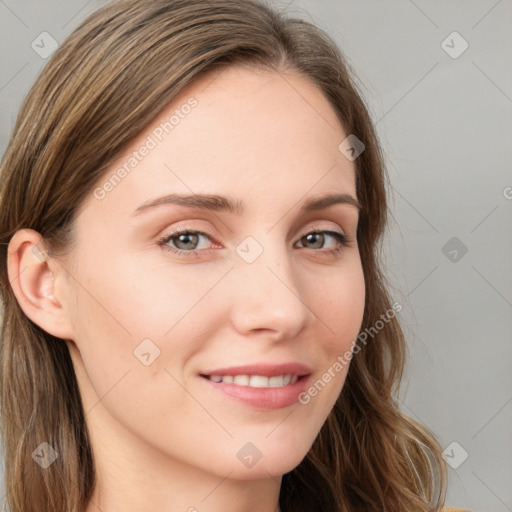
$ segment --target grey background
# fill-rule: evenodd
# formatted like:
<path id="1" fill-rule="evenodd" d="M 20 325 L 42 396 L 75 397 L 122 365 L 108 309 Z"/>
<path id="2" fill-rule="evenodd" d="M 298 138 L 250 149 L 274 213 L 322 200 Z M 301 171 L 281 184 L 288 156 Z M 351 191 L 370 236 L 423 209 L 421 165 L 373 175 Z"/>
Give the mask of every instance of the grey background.
<path id="1" fill-rule="evenodd" d="M 404 305 L 400 317 L 410 345 L 410 364 L 401 391 L 402 409 L 431 428 L 447 451 L 447 461 L 458 468 L 450 468 L 447 506 L 465 507 L 477 512 L 512 512 L 512 263 L 512 198 L 511 146 L 512 142 L 512 0 L 427 1 L 423 0 L 297 0 L 275 2 L 279 7 L 313 21 L 333 36 L 357 71 L 387 157 L 393 216 L 384 248 L 393 299 Z M 60 43 L 84 17 L 106 2 L 99 0 L 0 0 L 0 155 L 5 149 L 21 101 L 46 61 L 31 48 L 31 42 L 45 30 Z M 441 43 L 456 30 L 470 46 L 456 59 L 448 55 Z M 461 40 L 450 38 L 445 44 L 452 53 L 461 50 Z"/>

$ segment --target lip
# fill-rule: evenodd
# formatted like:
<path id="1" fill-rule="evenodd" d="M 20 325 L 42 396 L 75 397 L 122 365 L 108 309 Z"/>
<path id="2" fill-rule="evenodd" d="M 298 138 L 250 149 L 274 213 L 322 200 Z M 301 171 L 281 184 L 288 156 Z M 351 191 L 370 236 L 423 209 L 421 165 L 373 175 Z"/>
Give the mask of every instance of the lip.
<path id="1" fill-rule="evenodd" d="M 243 375 L 257 375 L 269 377 L 290 374 L 300 376 L 298 377 L 309 375 L 312 371 L 310 367 L 304 364 L 292 362 L 277 365 L 263 364 L 257 364 L 215 369 L 210 371 L 202 372 L 200 374 L 209 376 L 214 375 L 230 376 Z"/>
<path id="2" fill-rule="evenodd" d="M 272 410 L 281 409 L 292 405 L 297 402 L 299 395 L 306 390 L 312 370 L 306 365 L 299 363 L 287 363 L 277 365 L 259 364 L 217 369 L 199 374 L 201 381 L 226 397 L 255 409 L 264 410 Z M 207 377 L 213 375 L 231 376 L 240 375 L 259 375 L 269 377 L 286 374 L 298 375 L 298 379 L 295 383 L 280 387 L 256 388 L 229 383 L 211 381 Z"/>

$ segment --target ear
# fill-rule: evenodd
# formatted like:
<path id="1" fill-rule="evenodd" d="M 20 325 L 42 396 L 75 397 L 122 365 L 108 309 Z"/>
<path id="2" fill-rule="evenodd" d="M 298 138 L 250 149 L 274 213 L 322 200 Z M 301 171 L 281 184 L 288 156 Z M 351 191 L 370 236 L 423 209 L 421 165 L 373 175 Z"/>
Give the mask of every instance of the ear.
<path id="1" fill-rule="evenodd" d="M 21 229 L 14 234 L 8 246 L 7 261 L 8 278 L 19 305 L 27 317 L 48 333 L 63 339 L 73 339 L 73 334 L 68 313 L 62 305 L 62 297 L 57 296 L 56 290 L 66 290 L 66 286 L 55 286 L 60 283 L 65 284 L 65 271 L 55 259 L 51 259 L 46 252 L 42 236 L 34 230 L 28 229 Z"/>

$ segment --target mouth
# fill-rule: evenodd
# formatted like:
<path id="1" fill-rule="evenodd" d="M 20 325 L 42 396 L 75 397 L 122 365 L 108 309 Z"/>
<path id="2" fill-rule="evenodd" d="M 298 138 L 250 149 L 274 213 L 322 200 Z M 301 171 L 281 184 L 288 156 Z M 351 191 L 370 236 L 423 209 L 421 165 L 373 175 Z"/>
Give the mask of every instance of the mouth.
<path id="1" fill-rule="evenodd" d="M 300 394 L 306 389 L 307 383 L 311 374 L 311 370 L 308 366 L 296 363 L 290 363 L 281 365 L 255 365 L 218 369 L 198 374 L 203 381 L 217 391 L 230 398 L 256 409 L 265 410 L 278 409 L 289 406 L 297 402 Z"/>

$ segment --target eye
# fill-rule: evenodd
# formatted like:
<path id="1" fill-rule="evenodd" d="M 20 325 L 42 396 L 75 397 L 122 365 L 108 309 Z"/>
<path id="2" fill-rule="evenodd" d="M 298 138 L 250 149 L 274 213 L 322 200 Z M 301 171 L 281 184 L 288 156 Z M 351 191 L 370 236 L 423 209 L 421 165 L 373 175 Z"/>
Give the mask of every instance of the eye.
<path id="1" fill-rule="evenodd" d="M 211 239 L 211 235 L 200 231 L 180 230 L 166 236 L 159 240 L 158 244 L 165 250 L 168 250 L 179 255 L 190 256 L 197 256 L 197 250 L 204 250 L 204 247 L 198 247 L 201 237 Z"/>
<path id="2" fill-rule="evenodd" d="M 314 231 L 307 234 L 300 238 L 299 242 L 304 243 L 309 243 L 313 244 L 315 249 L 318 248 L 322 248 L 325 242 L 329 237 L 335 240 L 334 246 L 325 251 L 321 251 L 328 254 L 332 254 L 340 252 L 349 244 L 348 238 L 342 233 L 335 231 Z"/>
<path id="3" fill-rule="evenodd" d="M 180 256 L 191 257 L 198 257 L 200 252 L 208 249 L 208 242 L 205 248 L 200 239 L 204 238 L 211 241 L 213 237 L 209 234 L 201 231 L 189 230 L 178 230 L 165 236 L 158 241 L 158 245 L 164 249 Z M 312 244 L 314 247 L 302 247 L 307 248 L 320 249 L 324 248 L 325 241 L 330 239 L 334 240 L 334 244 L 322 251 L 315 251 L 324 254 L 335 254 L 341 252 L 350 242 L 347 236 L 342 233 L 335 231 L 323 230 L 316 230 L 306 234 L 300 238 L 298 242 L 302 244 Z"/>

